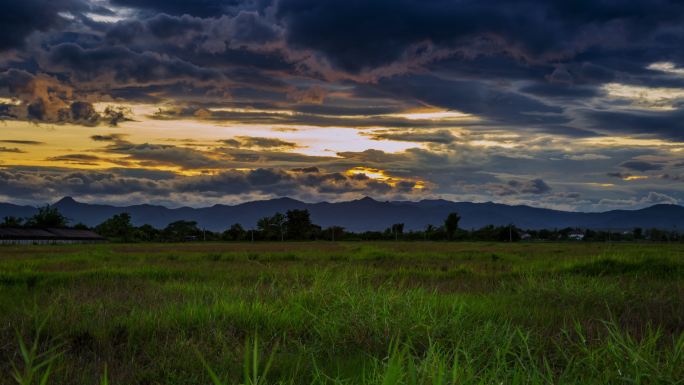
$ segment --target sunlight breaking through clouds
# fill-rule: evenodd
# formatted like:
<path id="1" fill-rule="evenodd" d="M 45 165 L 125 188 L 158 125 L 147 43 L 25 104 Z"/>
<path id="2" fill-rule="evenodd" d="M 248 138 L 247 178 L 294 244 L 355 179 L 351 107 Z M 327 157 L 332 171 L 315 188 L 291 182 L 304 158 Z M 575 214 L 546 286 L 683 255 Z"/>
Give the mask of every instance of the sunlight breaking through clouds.
<path id="1" fill-rule="evenodd" d="M 675 110 L 684 100 L 684 89 L 680 88 L 660 87 L 650 87 L 630 85 L 615 83 L 608 83 L 602 89 L 612 98 L 623 99 L 629 101 L 632 107 L 656 110 Z"/>
<path id="2" fill-rule="evenodd" d="M 568 8 L 566 3 L 535 0 L 495 7 L 476 1 L 465 8 L 457 2 L 364 2 L 297 0 L 261 1 L 53 0 L 48 7 L 33 7 L 35 0 L 10 1 L 3 11 L 22 23 L 0 23 L 0 131 L 0 196 L 21 195 L 25 202 L 41 202 L 45 192 L 89 195 L 90 199 L 145 202 L 182 185 L 189 190 L 165 200 L 231 202 L 285 195 L 310 201 L 352 199 L 367 195 L 386 200 L 461 199 L 594 211 L 621 201 L 640 207 L 652 201 L 640 199 L 653 191 L 676 203 L 684 200 L 684 58 L 681 52 L 683 7 L 677 1 L 666 0 L 657 5 L 640 0 L 629 3 L 587 2 Z"/>

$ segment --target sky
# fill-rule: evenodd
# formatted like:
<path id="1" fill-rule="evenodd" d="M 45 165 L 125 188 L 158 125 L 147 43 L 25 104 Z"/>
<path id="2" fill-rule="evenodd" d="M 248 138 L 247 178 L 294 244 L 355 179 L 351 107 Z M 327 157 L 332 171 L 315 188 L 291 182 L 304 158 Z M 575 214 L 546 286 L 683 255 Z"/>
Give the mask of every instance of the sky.
<path id="1" fill-rule="evenodd" d="M 71 196 L 80 201 L 124 205 L 145 203 L 197 207 L 287 196 L 308 202 L 352 200 L 367 196 L 380 200 L 446 199 L 455 201 L 496 202 L 575 211 L 601 211 L 684 203 L 684 3 L 665 0 L 140 0 L 2 0 L 0 18 L 0 201 L 36 205 Z"/>

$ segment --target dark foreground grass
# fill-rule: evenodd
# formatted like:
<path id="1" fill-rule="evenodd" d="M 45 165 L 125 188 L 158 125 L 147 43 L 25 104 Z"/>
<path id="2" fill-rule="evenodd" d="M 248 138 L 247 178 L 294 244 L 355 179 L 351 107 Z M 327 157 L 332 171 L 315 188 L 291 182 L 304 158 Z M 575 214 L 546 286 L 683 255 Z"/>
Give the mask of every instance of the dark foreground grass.
<path id="1" fill-rule="evenodd" d="M 684 245 L 614 244 L 359 243 L 274 243 L 264 244 L 100 245 L 90 246 L 0 247 L 0 385 L 20 382 L 36 384 L 49 369 L 47 384 L 600 384 L 684 384 Z"/>

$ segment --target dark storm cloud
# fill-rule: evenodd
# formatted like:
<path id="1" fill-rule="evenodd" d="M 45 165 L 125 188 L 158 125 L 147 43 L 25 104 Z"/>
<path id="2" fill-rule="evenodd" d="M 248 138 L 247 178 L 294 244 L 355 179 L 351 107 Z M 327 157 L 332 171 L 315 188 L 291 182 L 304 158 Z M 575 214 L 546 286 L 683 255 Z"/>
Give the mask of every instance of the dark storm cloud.
<path id="1" fill-rule="evenodd" d="M 185 177 L 155 170 L 139 169 L 112 169 L 100 171 L 78 171 L 56 168 L 26 169 L 8 168 L 0 168 L 0 195 L 11 196 L 22 196 L 26 199 L 43 200 L 58 195 L 80 195 L 106 197 L 133 194 L 139 199 L 151 201 L 176 194 L 199 195 L 213 197 L 219 197 L 232 194 L 265 194 L 271 196 L 308 196 L 319 194 L 327 194 L 334 199 L 337 194 L 369 194 L 378 193 L 385 194 L 410 193 L 415 187 L 415 182 L 403 181 L 394 185 L 367 178 L 363 179 L 332 172 L 302 173 L 273 168 L 259 168 L 249 171 L 228 170 L 216 174 Z"/>
<path id="2" fill-rule="evenodd" d="M 461 46 L 462 50 L 476 54 L 481 50 L 503 51 L 515 56 L 562 56 L 595 44 L 616 45 L 629 39 L 640 39 L 654 32 L 662 25 L 678 25 L 683 6 L 677 1 L 632 1 L 627 3 L 610 1 L 581 1 L 577 2 L 536 0 L 519 1 L 514 3 L 502 0 L 492 1 L 396 0 L 367 1 L 359 0 L 344 1 L 328 0 L 280 0 L 277 7 L 277 13 L 287 27 L 287 37 L 290 44 L 314 50 L 323 54 L 338 67 L 353 72 L 389 64 L 406 55 L 407 47 L 428 41 L 438 46 Z M 595 33 L 603 33 L 597 40 Z"/>
<path id="3" fill-rule="evenodd" d="M 374 193 L 410 192 L 409 182 L 396 186 L 392 186 L 386 183 L 369 179 L 361 180 L 338 173 L 324 173 L 320 172 L 312 173 L 292 173 L 285 170 L 261 168 L 246 172 L 231 171 L 209 176 L 203 176 L 192 178 L 188 178 L 178 183 L 176 187 L 181 191 L 188 192 L 203 192 L 211 194 L 232 193 L 236 194 L 254 192 L 283 196 L 287 195 L 294 196 L 308 192 L 314 192 L 320 194 Z"/>
<path id="4" fill-rule="evenodd" d="M 543 194 L 548 192 L 552 189 L 541 179 L 532 179 L 534 180 L 527 181 L 523 183 L 517 182 L 509 182 L 509 185 L 520 189 L 520 192 L 524 193 L 537 194 Z"/>
<path id="5" fill-rule="evenodd" d="M 92 103 L 85 101 L 78 100 L 73 88 L 55 77 L 43 74 L 34 75 L 22 70 L 11 69 L 0 73 L 0 96 L 6 95 L 16 99 L 19 103 L 7 105 L 5 116 L 13 119 L 28 120 L 35 122 L 64 123 L 70 123 L 90 126 L 94 126 L 103 123 L 114 126 L 123 121 L 129 120 L 130 111 L 125 107 L 110 106 L 101 112 L 96 111 Z"/>
<path id="6" fill-rule="evenodd" d="M 377 117 L 415 104 L 467 112 L 485 119 L 483 124 L 572 136 L 591 136 L 614 117 L 599 109 L 587 108 L 590 99 L 605 97 L 600 85 L 615 80 L 653 84 L 676 81 L 676 77 L 645 69 L 646 65 L 661 59 L 684 64 L 680 51 L 671 49 L 684 42 L 684 33 L 675 27 L 683 12 L 679 3 L 663 0 L 656 3 L 637 1 L 627 4 L 581 1 L 569 6 L 566 2 L 533 0 L 512 3 L 501 0 L 491 2 L 430 0 L 366 1 L 311 0 L 251 1 L 114 0 L 110 5 L 132 7 L 133 13 L 126 19 L 110 24 L 101 23 L 93 32 L 81 24 L 72 31 L 56 31 L 33 52 L 41 70 L 59 75 L 59 81 L 68 80 L 75 93 L 84 88 L 101 88 L 97 94 L 150 102 L 190 99 L 230 103 L 252 106 L 263 104 L 303 112 L 301 116 L 286 117 L 214 112 L 212 119 L 239 120 L 254 124 L 282 123 L 334 126 L 340 119 L 345 126 L 369 127 L 381 120 L 380 126 L 411 127 L 409 122 Z M 378 82 L 365 85 L 347 83 L 352 94 L 328 103 L 329 87 L 292 85 L 286 82 L 291 76 L 336 76 L 334 72 L 358 73 L 371 70 Z M 652 133 L 676 136 L 675 116 L 645 115 L 623 117 L 625 132 L 641 132 L 654 120 L 665 127 Z M 50 106 L 41 99 L 27 107 L 26 117 L 40 121 L 50 114 Z M 92 125 L 96 118 L 84 104 L 72 107 L 73 122 Z M 58 9 L 96 9 L 96 5 L 62 0 L 53 3 Z M 589 126 L 576 123 L 569 107 L 584 106 Z M 0 112 L 7 117 L 24 118 L 4 104 Z M 368 96 L 367 102 L 355 105 L 342 101 Z M 440 127 L 439 123 L 415 123 L 417 127 Z M 359 116 L 358 120 L 335 118 L 339 116 Z M 379 106 L 380 99 L 398 102 Z M 333 69 L 325 70 L 325 63 L 333 63 Z"/>
<path id="7" fill-rule="evenodd" d="M 522 92 L 542 97 L 563 98 L 573 99 L 576 98 L 585 98 L 594 97 L 602 95 L 602 91 L 595 87 L 570 85 L 566 84 L 546 83 L 536 83 L 524 87 L 519 90 Z"/>
<path id="8" fill-rule="evenodd" d="M 71 104 L 70 109 L 71 117 L 73 122 L 78 123 L 85 125 L 95 125 L 100 121 L 100 116 L 91 103 L 76 101 Z"/>
<path id="9" fill-rule="evenodd" d="M 633 160 L 631 161 L 627 161 L 620 164 L 620 167 L 631 170 L 644 172 L 645 171 L 650 171 L 659 170 L 663 169 L 663 165 L 656 163 L 645 161 Z"/>
<path id="10" fill-rule="evenodd" d="M 44 142 L 29 140 L 0 140 L 0 143 L 14 144 L 23 145 L 40 145 L 45 144 Z"/>
<path id="11" fill-rule="evenodd" d="M 182 15 L 186 14 L 203 17 L 216 17 L 226 13 L 234 12 L 236 9 L 240 9 L 244 7 L 255 8 L 260 4 L 266 3 L 265 1 L 225 0 L 111 0 L 111 4 L 146 10 L 153 12 L 163 12 L 175 15 Z"/>
<path id="12" fill-rule="evenodd" d="M 684 174 L 680 175 L 663 174 L 662 176 L 661 174 L 661 178 L 665 180 L 669 180 L 677 182 L 684 181 Z"/>
<path id="13" fill-rule="evenodd" d="M 658 177 L 655 173 L 674 176 L 684 118 L 683 98 L 648 95 L 654 86 L 676 90 L 684 87 L 684 27 L 684 4 L 677 1 L 459 0 L 113 0 L 98 2 L 83 0 L 8 0 L 0 19 L 0 117 L 5 125 L 21 120 L 43 123 L 111 126 L 133 119 L 144 121 L 150 116 L 134 116 L 123 108 L 100 110 L 98 102 L 157 105 L 162 109 L 150 118 L 169 121 L 185 119 L 218 125 L 265 125 L 291 130 L 296 126 L 357 128 L 371 139 L 405 144 L 373 142 L 379 147 L 415 143 L 415 148 L 394 152 L 372 149 L 315 157 L 295 152 L 302 144 L 267 137 L 227 137 L 222 143 L 132 143 L 122 134 L 91 132 L 94 149 L 64 149 L 49 160 L 69 166 L 121 163 L 121 169 L 98 172 L 1 169 L 0 194 L 73 195 L 137 194 L 143 200 L 155 194 L 173 202 L 175 194 L 184 194 L 187 203 L 205 197 L 294 195 L 315 200 L 347 194 L 419 196 L 416 181 L 425 182 L 424 194 L 464 195 L 464 199 L 495 199 L 506 202 L 593 207 L 603 197 L 606 205 L 646 204 L 674 196 L 675 177 Z M 603 135 L 662 139 L 670 146 L 631 146 L 582 140 Z M 466 119 L 413 119 L 404 114 L 425 111 L 463 112 L 472 116 Z M 377 168 L 393 179 L 391 183 L 365 174 L 347 175 L 355 167 Z M 612 95 L 610 86 L 631 86 L 648 97 Z M 192 178 L 150 169 L 157 167 L 212 173 Z M 625 179 L 633 173 L 650 176 L 636 181 L 610 179 L 617 187 L 595 187 L 609 177 Z M 8 140 L 0 152 L 29 151 L 28 144 Z M 112 16 L 118 22 L 105 22 L 91 14 Z M 115 131 L 125 133 L 135 125 L 122 124 Z"/>
<path id="14" fill-rule="evenodd" d="M 18 148 L 12 148 L 0 146 L 0 153 L 23 153 L 26 152 Z"/>
<path id="15" fill-rule="evenodd" d="M 90 9 L 85 0 L 6 0 L 2 2 L 0 16 L 0 52 L 7 49 L 23 47 L 26 37 L 35 31 L 44 31 L 62 26 L 68 24 L 68 20 L 62 13 L 70 12 L 77 13 Z"/>
<path id="16" fill-rule="evenodd" d="M 199 67 L 181 60 L 150 52 L 137 53 L 123 47 L 106 47 L 94 49 L 84 49 L 75 44 L 65 43 L 52 48 L 45 58 L 45 67 L 53 71 L 69 74 L 76 82 L 92 82 L 96 81 L 107 82 L 113 85 L 142 84 L 158 82 L 165 83 L 179 79 L 183 79 L 203 81 L 218 80 L 223 77 L 219 72 Z"/>
<path id="17" fill-rule="evenodd" d="M 144 143 L 142 144 L 137 144 L 121 141 L 108 146 L 105 151 L 114 154 L 126 155 L 125 160 L 136 161 L 147 166 L 176 166 L 187 169 L 219 168 L 226 164 L 210 156 L 204 152 L 188 148 L 169 145 Z"/>
<path id="18" fill-rule="evenodd" d="M 472 125 L 474 123 L 466 121 L 455 123 L 451 121 L 445 121 L 426 119 L 410 119 L 388 116 L 348 116 L 340 117 L 303 113 L 292 114 L 291 112 L 280 109 L 273 109 L 267 113 L 259 111 L 241 110 L 227 111 L 223 110 L 213 111 L 194 107 L 179 109 L 161 110 L 154 114 L 152 118 L 161 119 L 174 119 L 185 118 L 215 121 L 238 122 L 252 124 L 269 124 L 318 126 L 323 127 L 353 127 L 357 128 L 374 127 L 417 128 L 434 128 Z"/>
<path id="19" fill-rule="evenodd" d="M 0 170 L 0 194 L 8 196 L 21 196 L 27 199 L 34 198 L 42 201 L 54 199 L 55 194 L 59 195 L 108 195 L 127 194 L 143 192 L 146 194 L 165 195 L 169 193 L 168 187 L 159 182 L 145 179 L 125 177 L 112 172 L 100 171 L 81 171 L 77 172 L 59 169 L 24 170 L 8 168 Z"/>
<path id="20" fill-rule="evenodd" d="M 58 162 L 70 164 L 91 165 L 96 165 L 98 161 L 102 160 L 100 157 L 92 155 L 86 154 L 70 154 L 66 155 L 62 155 L 47 158 L 48 161 Z"/>
<path id="21" fill-rule="evenodd" d="M 431 131 L 411 131 L 389 130 L 383 130 L 381 131 L 374 131 L 366 134 L 371 138 L 375 140 L 390 140 L 399 141 L 416 142 L 435 143 L 446 144 L 454 142 L 457 138 L 450 132 L 445 130 Z"/>
<path id="22" fill-rule="evenodd" d="M 564 109 L 558 106 L 547 104 L 540 101 L 512 90 L 508 90 L 499 84 L 489 84 L 484 82 L 467 80 L 446 80 L 432 76 L 420 75 L 407 75 L 382 80 L 375 86 L 368 86 L 375 89 L 368 92 L 380 92 L 387 97 L 395 97 L 418 101 L 425 104 L 449 110 L 454 110 L 467 113 L 483 118 L 485 122 L 516 126 L 543 126 L 549 129 L 554 128 L 557 133 L 563 133 L 562 126 L 570 122 L 570 118 L 563 115 Z M 571 135 L 577 130 L 573 129 L 567 132 Z"/>
<path id="23" fill-rule="evenodd" d="M 538 179 L 526 180 L 527 181 L 512 180 L 505 183 L 496 183 L 488 184 L 487 187 L 493 194 L 501 196 L 525 194 L 530 194 L 537 195 L 549 193 L 552 189 L 544 180 L 536 178 Z"/>
<path id="24" fill-rule="evenodd" d="M 382 105 L 377 105 L 378 101 L 373 101 L 373 105 L 364 104 L 362 99 L 357 105 L 313 104 L 295 105 L 292 110 L 302 113 L 316 115 L 349 116 L 369 116 L 395 114 L 403 112 L 408 107 L 404 104 L 397 103 Z"/>
<path id="25" fill-rule="evenodd" d="M 12 118 L 16 118 L 16 116 L 14 113 L 12 104 L 8 104 L 0 103 L 0 121 L 7 118 L 11 119 Z"/>
<path id="26" fill-rule="evenodd" d="M 241 142 L 243 146 L 251 147 L 268 148 L 295 148 L 299 147 L 296 143 L 290 142 L 275 138 L 255 137 L 246 137 L 242 136 L 238 137 Z"/>
<path id="27" fill-rule="evenodd" d="M 160 14 L 145 20 L 128 20 L 119 22 L 113 25 L 106 33 L 106 40 L 111 43 L 117 44 L 129 44 L 137 40 L 143 39 L 148 35 L 150 37 L 163 40 L 173 38 L 182 38 L 191 33 L 201 32 L 203 28 L 202 19 L 186 15 L 179 17 L 171 16 L 164 14 Z"/>
<path id="28" fill-rule="evenodd" d="M 221 64 L 220 60 L 225 64 L 237 62 L 244 58 L 231 58 L 247 45 L 257 51 L 274 51 L 264 46 L 278 40 L 280 36 L 280 28 L 255 12 L 241 11 L 233 16 L 224 15 L 211 18 L 201 18 L 188 15 L 176 16 L 161 14 L 143 20 L 126 20 L 113 24 L 106 33 L 105 40 L 111 44 L 123 44 L 136 50 L 145 49 L 158 49 L 182 58 L 196 62 L 200 65 Z M 233 51 L 226 55 L 220 55 L 228 50 Z M 259 60 L 257 56 L 252 56 L 255 62 Z"/>
<path id="29" fill-rule="evenodd" d="M 161 14 L 145 21 L 145 28 L 149 33 L 158 38 L 163 39 L 184 35 L 190 31 L 201 31 L 203 26 L 201 19 L 193 18 L 187 15 L 180 17 L 174 17 L 163 14 Z M 123 24 L 122 27 L 127 28 L 128 24 Z M 139 32 L 136 28 L 132 31 Z"/>
<path id="30" fill-rule="evenodd" d="M 294 172 L 311 173 L 316 173 L 320 172 L 320 169 L 318 167 L 312 166 L 313 167 L 298 168 L 294 168 L 290 170 Z"/>
<path id="31" fill-rule="evenodd" d="M 629 173 L 617 172 L 610 172 L 606 174 L 608 176 L 614 178 L 624 179 L 629 177 L 633 175 Z"/>
<path id="32" fill-rule="evenodd" d="M 296 143 L 290 142 L 275 138 L 242 136 L 238 136 L 233 139 L 227 139 L 220 142 L 231 147 L 250 148 L 275 149 L 293 149 L 299 147 Z"/>
<path id="33" fill-rule="evenodd" d="M 113 134 L 101 135 L 91 135 L 90 139 L 97 142 L 122 142 L 126 136 L 127 135 L 123 134 L 111 133 Z"/>
<path id="34" fill-rule="evenodd" d="M 629 134 L 637 134 L 649 136 L 657 136 L 680 141 L 684 140 L 684 109 L 677 109 L 672 111 L 611 111 L 601 110 L 583 111 L 582 115 L 588 119 L 588 124 L 596 130 L 613 131 L 621 132 Z"/>

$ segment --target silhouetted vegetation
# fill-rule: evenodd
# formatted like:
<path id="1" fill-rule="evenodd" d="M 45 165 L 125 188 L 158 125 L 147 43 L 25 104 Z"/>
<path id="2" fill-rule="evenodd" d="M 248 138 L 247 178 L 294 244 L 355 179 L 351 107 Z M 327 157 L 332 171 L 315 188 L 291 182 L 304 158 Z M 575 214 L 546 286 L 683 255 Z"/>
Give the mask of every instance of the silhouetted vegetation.
<path id="1" fill-rule="evenodd" d="M 628 231 L 604 231 L 574 228 L 530 230 L 524 230 L 513 225 L 501 226 L 488 225 L 478 229 L 465 230 L 459 227 L 461 216 L 457 213 L 448 213 L 442 226 L 427 225 L 424 230 L 405 231 L 404 223 L 395 223 L 383 231 L 370 231 L 358 232 L 348 231 L 340 226 L 332 226 L 324 229 L 320 226 L 313 223 L 308 210 L 289 210 L 286 214 L 278 213 L 258 220 L 255 229 L 245 229 L 242 224 L 235 223 L 223 232 L 214 232 L 199 228 L 196 222 L 178 221 L 170 224 L 164 229 L 155 229 L 149 225 L 138 227 L 131 226 L 129 214 L 118 214 L 94 228 L 98 233 L 115 241 L 134 242 L 156 241 L 165 242 L 206 241 L 395 241 L 476 241 L 499 242 L 540 241 L 581 241 L 600 242 L 641 241 L 678 242 L 684 239 L 678 232 L 671 232 L 655 229 L 645 230 L 638 228 Z"/>
<path id="2" fill-rule="evenodd" d="M 6 216 L 5 218 L 4 216 L 2 223 L 0 223 L 0 227 L 22 227 L 24 224 L 24 219 L 12 216 Z"/>
<path id="3" fill-rule="evenodd" d="M 33 216 L 27 219 L 25 223 L 25 227 L 46 228 L 62 228 L 67 227 L 69 220 L 65 216 L 61 214 L 57 208 L 49 205 L 38 208 L 38 212 Z"/>
<path id="4" fill-rule="evenodd" d="M 680 242 L 684 241 L 684 236 L 677 231 L 637 228 L 621 231 L 584 229 L 576 228 L 524 230 L 512 224 L 503 226 L 488 225 L 477 229 L 463 229 L 459 227 L 461 217 L 457 212 L 448 213 L 441 227 L 429 224 L 422 230 L 406 231 L 404 223 L 395 223 L 383 231 L 374 231 L 352 232 L 340 226 L 322 227 L 312 222 L 309 211 L 295 209 L 265 217 L 258 220 L 255 228 L 245 228 L 241 223 L 234 223 L 223 232 L 215 232 L 201 228 L 197 222 L 181 220 L 171 223 L 161 230 L 147 224 L 137 226 L 133 225 L 131 216 L 127 213 L 117 214 L 93 228 L 97 233 L 115 242 L 177 242 L 200 241 L 390 241 L 483 241 L 491 242 L 552 241 L 615 242 L 635 241 Z M 11 216 L 6 217 L 0 223 L 0 227 L 67 228 L 69 221 L 56 207 L 44 206 L 34 216 L 24 219 Z M 77 229 L 91 229 L 86 225 L 80 223 L 71 227 Z"/>
<path id="5" fill-rule="evenodd" d="M 134 235 L 135 235 L 137 229 L 131 224 L 131 217 L 128 213 L 116 214 L 111 218 L 96 226 L 95 231 L 99 234 L 110 239 L 119 241 L 128 242 L 135 239 Z"/>

